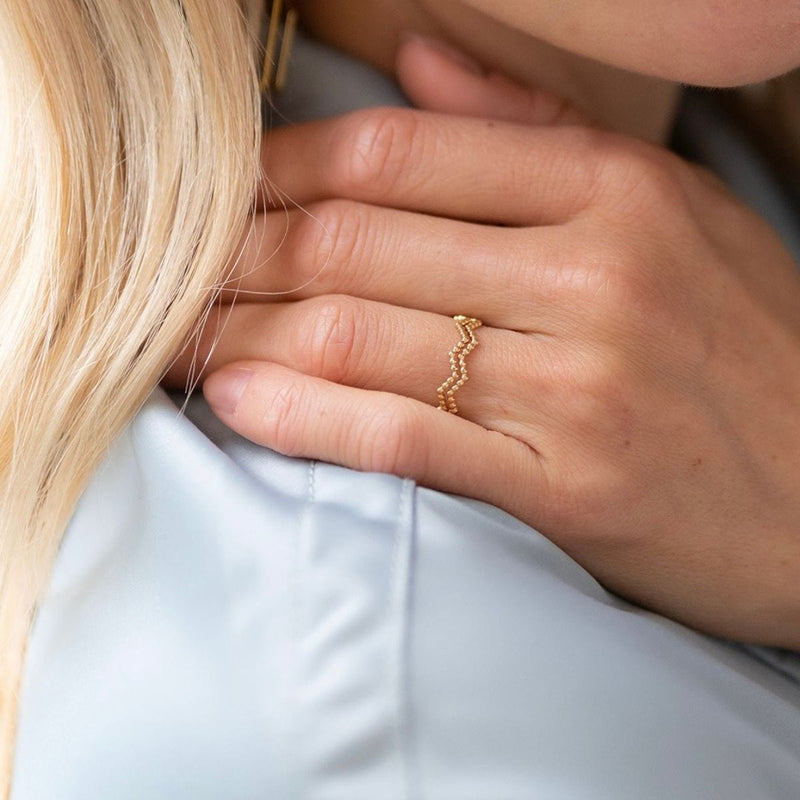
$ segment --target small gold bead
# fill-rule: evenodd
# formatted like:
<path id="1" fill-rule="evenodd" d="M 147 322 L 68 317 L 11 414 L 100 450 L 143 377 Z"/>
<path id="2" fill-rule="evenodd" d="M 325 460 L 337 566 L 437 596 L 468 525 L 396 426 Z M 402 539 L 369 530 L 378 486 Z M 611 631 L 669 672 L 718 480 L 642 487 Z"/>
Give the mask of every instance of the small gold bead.
<path id="1" fill-rule="evenodd" d="M 483 324 L 481 320 L 463 315 L 455 315 L 453 319 L 460 333 L 460 340 L 449 353 L 449 361 L 451 369 L 451 375 L 439 386 L 437 393 L 439 409 L 454 414 L 459 413 L 454 393 L 459 389 L 469 380 L 469 376 L 466 364 L 466 358 L 478 345 L 478 341 L 474 334 L 475 330 Z"/>

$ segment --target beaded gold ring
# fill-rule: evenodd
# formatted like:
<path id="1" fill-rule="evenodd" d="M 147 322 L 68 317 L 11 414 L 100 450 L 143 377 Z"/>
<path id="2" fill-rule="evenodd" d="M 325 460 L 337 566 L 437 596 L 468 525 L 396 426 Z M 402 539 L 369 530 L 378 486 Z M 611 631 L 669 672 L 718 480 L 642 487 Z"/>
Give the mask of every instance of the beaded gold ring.
<path id="1" fill-rule="evenodd" d="M 460 413 L 455 398 L 455 394 L 469 379 L 466 363 L 467 356 L 480 344 L 474 334 L 474 330 L 482 326 L 482 321 L 476 318 L 457 314 L 453 319 L 460 333 L 460 340 L 449 353 L 449 360 L 452 374 L 439 387 L 437 391 L 439 409 L 454 414 Z"/>

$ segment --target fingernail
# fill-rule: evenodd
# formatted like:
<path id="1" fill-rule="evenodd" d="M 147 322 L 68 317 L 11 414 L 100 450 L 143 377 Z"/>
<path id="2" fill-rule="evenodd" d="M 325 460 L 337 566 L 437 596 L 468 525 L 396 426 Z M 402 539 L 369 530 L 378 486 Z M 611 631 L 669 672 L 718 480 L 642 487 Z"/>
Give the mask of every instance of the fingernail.
<path id="1" fill-rule="evenodd" d="M 203 392 L 207 401 L 215 411 L 227 414 L 234 414 L 246 387 L 254 374 L 253 370 L 244 368 L 233 368 L 231 369 L 224 369 L 210 376 L 204 383 Z"/>
<path id="2" fill-rule="evenodd" d="M 460 50 L 450 44 L 438 39 L 416 33 L 406 33 L 402 34 L 402 41 L 419 44 L 425 48 L 434 51 L 468 71 L 477 75 L 484 75 L 485 71 L 480 63 Z"/>

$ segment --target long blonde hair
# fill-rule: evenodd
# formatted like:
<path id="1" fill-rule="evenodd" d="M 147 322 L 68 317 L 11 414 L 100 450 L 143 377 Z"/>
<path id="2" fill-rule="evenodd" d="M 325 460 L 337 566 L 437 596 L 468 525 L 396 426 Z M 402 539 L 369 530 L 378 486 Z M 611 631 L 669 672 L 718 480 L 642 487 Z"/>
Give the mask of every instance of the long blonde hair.
<path id="1" fill-rule="evenodd" d="M 0 11 L 0 373 L 5 382 L 0 399 L 0 796 L 7 796 L 10 785 L 19 688 L 30 623 L 47 584 L 64 530 L 87 480 L 112 441 L 146 399 L 173 355 L 202 314 L 243 229 L 258 177 L 259 118 L 256 79 L 243 5 L 233 0 L 3 0 Z"/>

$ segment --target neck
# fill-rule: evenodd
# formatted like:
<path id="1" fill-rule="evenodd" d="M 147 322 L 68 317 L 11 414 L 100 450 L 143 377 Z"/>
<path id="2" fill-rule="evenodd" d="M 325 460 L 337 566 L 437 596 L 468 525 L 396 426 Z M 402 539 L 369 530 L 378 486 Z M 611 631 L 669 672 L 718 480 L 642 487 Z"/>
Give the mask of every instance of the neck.
<path id="1" fill-rule="evenodd" d="M 295 0 L 305 27 L 315 36 L 391 74 L 394 68 L 396 50 L 402 34 L 411 32 L 434 36 L 448 42 L 479 62 L 489 71 L 500 71 L 522 83 L 552 91 L 573 102 L 603 126 L 656 142 L 663 142 L 669 133 L 679 93 L 677 84 L 628 72 L 575 55 L 507 26 L 458 0 L 350 0 L 334 3 L 329 0 Z"/>

